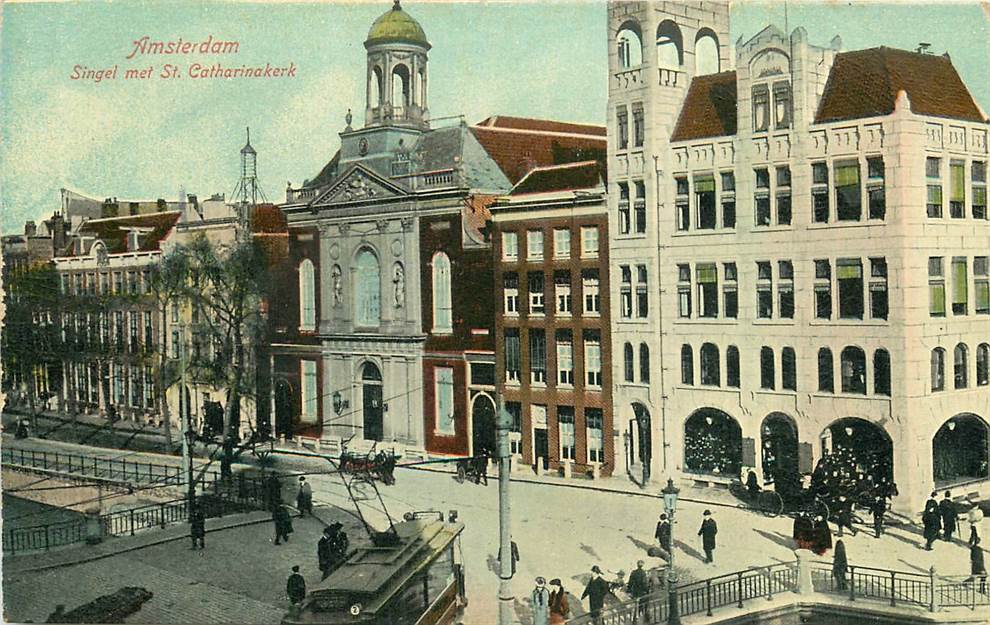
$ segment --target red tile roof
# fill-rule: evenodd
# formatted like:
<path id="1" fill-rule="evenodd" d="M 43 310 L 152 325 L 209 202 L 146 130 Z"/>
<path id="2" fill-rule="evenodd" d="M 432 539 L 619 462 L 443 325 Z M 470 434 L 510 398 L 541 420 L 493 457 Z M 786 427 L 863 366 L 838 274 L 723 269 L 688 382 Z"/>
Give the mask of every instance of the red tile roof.
<path id="1" fill-rule="evenodd" d="M 80 234 L 94 237 L 102 241 L 106 244 L 108 252 L 112 254 L 128 252 L 127 245 L 127 234 L 129 228 L 152 228 L 140 237 L 140 244 L 139 251 L 159 251 L 161 241 L 170 234 L 182 213 L 178 211 L 172 211 L 114 218 L 91 220 L 84 223 L 79 230 Z"/>
<path id="2" fill-rule="evenodd" d="M 603 176 L 603 165 L 598 161 L 591 160 L 581 162 L 537 168 L 529 172 L 511 191 L 511 195 L 596 188 L 602 184 Z"/>
<path id="3" fill-rule="evenodd" d="M 591 160 L 605 161 L 607 148 L 604 127 L 590 126 L 539 120 L 522 120 L 518 118 L 505 118 L 500 116 L 487 119 L 480 125 L 470 127 L 471 131 L 513 185 L 533 168 Z M 585 133 L 573 133 L 579 129 L 590 129 Z M 505 120 L 510 120 L 510 126 L 504 126 Z M 530 123 L 528 128 L 523 128 L 524 122 Z M 554 128 L 557 130 L 546 130 L 542 128 Z"/>
<path id="4" fill-rule="evenodd" d="M 491 116 L 475 125 L 477 127 L 486 127 L 544 132 L 566 133 L 587 135 L 606 136 L 606 127 L 601 125 L 583 124 L 507 116 Z"/>
<path id="5" fill-rule="evenodd" d="M 705 138 L 735 135 L 737 128 L 737 112 L 736 71 L 728 71 L 720 73 L 696 77 L 692 80 L 679 117 L 671 138 L 673 142 Z"/>
<path id="6" fill-rule="evenodd" d="M 922 54 L 884 47 L 841 53 L 836 56 L 823 95 L 815 121 L 819 123 L 892 114 L 898 91 L 905 90 L 910 100 L 912 113 L 980 122 L 985 119 L 948 57 Z"/>

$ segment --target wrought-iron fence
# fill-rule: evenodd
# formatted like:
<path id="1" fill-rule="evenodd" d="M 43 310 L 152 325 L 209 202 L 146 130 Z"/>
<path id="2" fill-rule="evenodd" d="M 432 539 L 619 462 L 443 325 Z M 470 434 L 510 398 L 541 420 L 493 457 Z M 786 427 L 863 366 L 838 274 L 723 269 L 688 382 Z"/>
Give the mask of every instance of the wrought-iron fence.
<path id="1" fill-rule="evenodd" d="M 40 551 L 75 543 L 80 542 L 85 539 L 85 520 L 81 519 L 71 520 L 30 527 L 5 529 L 2 535 L 2 550 L 12 555 L 24 551 Z"/>
<path id="2" fill-rule="evenodd" d="M 181 467 L 177 466 L 110 458 L 104 458 L 67 453 L 5 447 L 0 452 L 0 462 L 9 466 L 64 473 L 76 476 L 97 478 L 102 480 L 132 483 L 154 483 L 164 485 L 180 485 L 186 481 Z"/>

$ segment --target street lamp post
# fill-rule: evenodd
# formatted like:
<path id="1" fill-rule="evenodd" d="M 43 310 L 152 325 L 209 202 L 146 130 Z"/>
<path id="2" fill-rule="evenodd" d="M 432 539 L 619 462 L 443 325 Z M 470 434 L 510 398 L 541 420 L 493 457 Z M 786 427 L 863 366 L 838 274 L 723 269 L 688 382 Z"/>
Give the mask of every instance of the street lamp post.
<path id="1" fill-rule="evenodd" d="M 511 454 L 509 436 L 512 419 L 499 396 L 497 406 L 498 414 L 496 425 L 499 474 L 499 562 L 498 615 L 498 625 L 510 625 L 515 622 L 514 603 L 511 587 L 513 572 L 513 557 L 511 535 L 509 490 Z"/>
<path id="2" fill-rule="evenodd" d="M 674 554 L 673 541 L 675 522 L 675 515 L 679 489 L 675 487 L 672 479 L 668 477 L 667 486 L 661 492 L 663 497 L 664 507 L 670 521 L 671 545 L 669 552 L 667 582 L 669 597 L 669 611 L 667 625 L 681 625 L 679 614 L 677 591 L 677 575 L 674 568 Z"/>

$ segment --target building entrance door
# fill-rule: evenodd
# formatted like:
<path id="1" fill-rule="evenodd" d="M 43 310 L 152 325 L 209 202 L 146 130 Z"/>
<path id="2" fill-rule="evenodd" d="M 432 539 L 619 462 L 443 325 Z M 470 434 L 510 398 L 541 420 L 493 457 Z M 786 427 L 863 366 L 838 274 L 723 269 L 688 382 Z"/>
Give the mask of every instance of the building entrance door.
<path id="1" fill-rule="evenodd" d="M 363 401 L 363 422 L 364 440 L 383 441 L 383 389 L 381 372 L 375 364 L 369 362 L 364 365 L 362 371 Z"/>
<path id="2" fill-rule="evenodd" d="M 534 455 L 535 463 L 541 463 L 544 470 L 548 469 L 549 446 L 548 437 L 548 432 L 546 428 L 536 428 L 534 431 Z"/>
<path id="3" fill-rule="evenodd" d="M 478 394 L 474 400 L 472 407 L 473 449 L 472 454 L 477 455 L 487 452 L 491 457 L 495 456 L 496 447 L 495 426 L 495 407 L 491 398 L 484 394 Z"/>
<path id="4" fill-rule="evenodd" d="M 274 395 L 275 413 L 275 435 L 284 435 L 288 438 L 293 438 L 291 394 L 291 388 L 288 382 L 283 379 L 278 379 L 275 383 Z"/>

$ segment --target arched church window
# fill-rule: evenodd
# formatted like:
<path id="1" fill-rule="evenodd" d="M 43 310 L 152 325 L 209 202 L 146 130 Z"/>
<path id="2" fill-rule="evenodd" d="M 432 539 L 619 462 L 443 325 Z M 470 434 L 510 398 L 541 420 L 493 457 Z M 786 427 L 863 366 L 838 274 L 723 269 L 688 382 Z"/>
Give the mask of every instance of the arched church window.
<path id="1" fill-rule="evenodd" d="M 298 278 L 299 282 L 298 288 L 299 292 L 300 318 L 299 326 L 301 330 L 306 330 L 311 331 L 315 329 L 316 319 L 315 290 L 315 285 L 314 264 L 308 259 L 304 259 L 299 266 Z"/>
<path id="2" fill-rule="evenodd" d="M 451 267 L 449 259 L 445 253 L 439 251 L 434 255 L 432 264 L 433 284 L 433 332 L 448 333 L 452 331 Z"/>
<path id="3" fill-rule="evenodd" d="M 357 326 L 374 327 L 380 324 L 380 271 L 377 257 L 368 249 L 362 249 L 356 259 L 355 288 L 355 322 Z"/>

